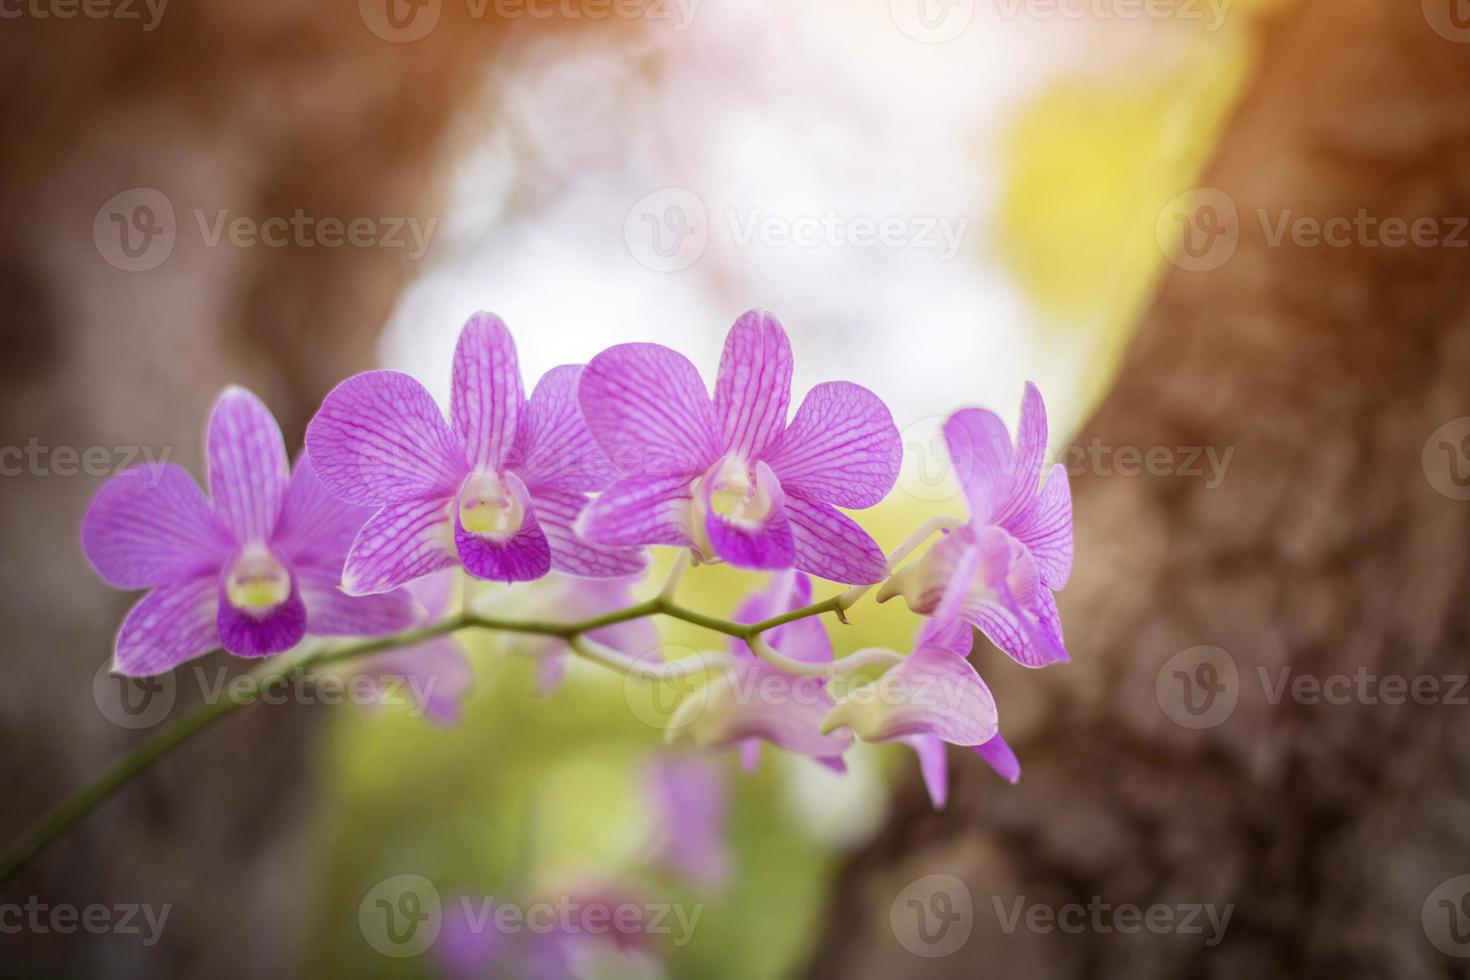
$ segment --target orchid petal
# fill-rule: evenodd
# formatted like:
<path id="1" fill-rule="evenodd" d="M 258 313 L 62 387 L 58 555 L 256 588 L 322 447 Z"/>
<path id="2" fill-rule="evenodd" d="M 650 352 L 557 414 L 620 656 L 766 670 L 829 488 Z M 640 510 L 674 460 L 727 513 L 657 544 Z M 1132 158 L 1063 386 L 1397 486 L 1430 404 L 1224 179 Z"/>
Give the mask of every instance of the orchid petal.
<path id="1" fill-rule="evenodd" d="M 851 585 L 866 585 L 882 581 L 888 574 L 886 558 L 876 543 L 855 521 L 828 505 L 788 495 L 785 502 L 785 513 L 790 523 L 794 545 L 793 565 L 798 569 L 828 580 Z"/>
<path id="2" fill-rule="evenodd" d="M 373 509 L 349 504 L 333 494 L 316 473 L 308 455 L 303 453 L 298 457 L 272 543 L 278 552 L 289 562 L 341 566 L 358 532 L 373 513 Z"/>
<path id="3" fill-rule="evenodd" d="M 671 735 L 677 740 L 705 747 L 733 748 L 750 739 L 760 739 L 787 750 L 820 758 L 841 756 L 852 742 L 848 733 L 822 734 L 818 728 L 833 702 L 823 689 L 821 677 L 787 675 L 762 661 L 742 658 L 710 680 L 701 696 L 691 696 L 684 701 L 671 719 Z"/>
<path id="4" fill-rule="evenodd" d="M 751 624 L 809 605 L 812 599 L 812 583 L 807 575 L 790 570 L 774 574 L 768 588 L 752 594 L 737 609 L 733 617 L 735 622 Z M 833 658 L 833 649 L 829 636 L 819 617 L 806 617 L 775 628 L 763 634 L 765 641 L 779 653 L 792 659 L 805 662 L 830 662 Z M 738 656 L 756 656 L 744 640 L 730 638 L 730 649 Z"/>
<path id="5" fill-rule="evenodd" d="M 113 670 L 125 676 L 142 677 L 164 673 L 221 645 L 216 619 L 218 600 L 218 578 L 212 575 L 156 588 L 133 607 L 124 620 L 116 638 Z"/>
<path id="6" fill-rule="evenodd" d="M 948 771 L 947 748 L 942 740 L 932 735 L 924 734 L 903 736 L 900 740 L 911 747 L 918 757 L 922 778 L 935 810 L 943 810 L 946 806 L 948 794 Z"/>
<path id="7" fill-rule="evenodd" d="M 851 508 L 863 508 L 875 505 L 885 497 L 896 481 L 902 458 L 902 441 L 886 405 L 871 391 L 853 383 L 840 381 L 816 385 L 804 400 L 768 460 L 791 494 L 822 503 Z"/>
<path id="8" fill-rule="evenodd" d="M 279 426 L 267 407 L 252 392 L 233 385 L 224 391 L 216 402 L 209 422 L 207 436 L 208 477 L 211 498 L 218 518 L 239 543 L 264 542 L 270 538 L 278 521 L 289 483 L 289 465 L 285 445 Z"/>
<path id="9" fill-rule="evenodd" d="M 650 477 L 693 476 L 706 470 L 719 454 L 719 437 L 709 396 L 693 364 L 673 350 L 656 344 L 634 343 L 615 346 L 595 356 L 582 372 L 578 388 L 578 401 L 594 438 L 616 467 L 626 474 Z"/>
<path id="10" fill-rule="evenodd" d="M 532 581 L 546 575 L 551 569 L 550 543 L 540 525 L 528 491 L 520 479 L 513 474 L 508 473 L 503 476 L 506 487 L 519 504 L 523 516 L 520 527 L 506 537 L 478 534 L 466 530 L 456 515 L 454 534 L 456 546 L 466 571 L 477 578 L 503 582 Z"/>
<path id="11" fill-rule="evenodd" d="M 458 645 L 450 637 L 436 637 L 418 644 L 372 658 L 362 666 L 362 672 L 376 680 L 382 698 L 390 693 L 383 688 L 394 682 L 412 697 L 414 707 L 432 722 L 441 725 L 457 724 L 462 714 L 462 704 L 473 688 L 474 675 L 468 659 Z"/>
<path id="12" fill-rule="evenodd" d="M 179 466 L 167 463 L 155 463 L 126 470 L 109 479 L 98 491 L 82 520 L 81 541 L 86 558 L 101 577 L 113 587 L 131 589 L 177 584 L 219 571 L 235 547 L 227 532 L 220 526 L 209 503 L 192 476 Z"/>
<path id="13" fill-rule="evenodd" d="M 1053 589 L 1062 589 L 1070 575 L 1074 551 L 1071 498 L 1067 472 L 1064 464 L 1058 463 L 1053 466 L 1038 496 L 1008 522 L 1006 528 L 1032 553 L 1043 585 Z"/>
<path id="14" fill-rule="evenodd" d="M 583 368 L 579 365 L 564 365 L 552 369 L 541 378 L 522 412 L 513 452 L 505 467 L 517 473 L 536 496 L 544 490 L 584 493 L 601 491 L 613 483 L 620 475 L 594 439 L 583 417 L 577 399 L 578 384 Z"/>
<path id="15" fill-rule="evenodd" d="M 716 512 L 712 502 L 716 484 L 712 479 L 704 482 L 705 530 L 714 553 L 735 567 L 758 569 L 790 568 L 795 555 L 793 531 L 784 509 L 785 498 L 779 482 L 766 464 L 757 462 L 755 485 L 769 497 L 769 512 L 758 522 L 726 517 Z"/>
<path id="16" fill-rule="evenodd" d="M 846 726 L 865 741 L 887 741 L 914 734 L 929 734 L 956 745 L 976 745 L 989 740 L 997 731 L 997 718 L 993 696 L 969 662 L 939 645 L 925 645 L 920 647 L 872 684 L 858 688 L 843 697 L 822 723 L 823 732 Z"/>
<path id="17" fill-rule="evenodd" d="M 426 613 L 411 593 L 404 589 L 364 596 L 349 596 L 340 589 L 341 569 L 331 566 L 299 565 L 295 568 L 299 587 L 308 612 L 308 630 L 312 635 L 333 636 L 377 636 L 402 631 L 423 621 Z"/>
<path id="18" fill-rule="evenodd" d="M 1004 424 L 995 413 L 981 409 L 964 409 L 951 415 L 944 424 L 943 431 L 954 469 L 967 500 L 973 524 L 992 524 L 994 515 L 1004 506 L 1012 484 L 1015 463 L 1009 435 Z"/>
<path id="19" fill-rule="evenodd" d="M 354 542 L 343 570 L 343 591 L 350 595 L 363 595 L 387 592 L 425 575 L 459 564 L 453 536 L 452 498 L 412 500 L 385 506 L 364 525 Z"/>
<path id="20" fill-rule="evenodd" d="M 651 478 L 634 476 L 625 478 L 614 484 L 591 502 L 583 511 L 577 522 L 576 531 L 588 542 L 614 546 L 668 545 L 690 545 L 688 527 L 691 504 L 691 479 L 686 476 Z"/>
<path id="21" fill-rule="evenodd" d="M 1012 464 L 1011 479 L 993 519 L 996 524 L 1009 524 L 1010 519 L 1026 508 L 1036 494 L 1044 462 L 1048 435 L 1047 417 L 1042 397 L 1034 384 L 1028 381 L 1025 386 Z"/>
<path id="22" fill-rule="evenodd" d="M 504 323 L 495 314 L 480 312 L 471 317 L 460 334 L 453 359 L 451 399 L 451 415 L 454 433 L 462 444 L 469 469 L 498 471 L 514 442 L 524 400 L 521 376 L 514 341 Z"/>
<path id="23" fill-rule="evenodd" d="M 590 542 L 577 535 L 573 529 L 579 517 L 588 504 L 588 498 L 579 493 L 543 491 L 536 495 L 534 505 L 537 518 L 550 544 L 552 567 L 561 572 L 589 578 L 616 578 L 638 573 L 646 567 L 646 558 L 642 549 L 610 546 Z"/>
<path id="24" fill-rule="evenodd" d="M 469 471 L 463 448 L 428 391 L 415 378 L 397 371 L 372 371 L 349 378 L 330 392 L 306 430 L 306 445 L 317 474 L 332 492 L 351 504 L 374 507 L 454 494 Z"/>
<path id="25" fill-rule="evenodd" d="M 992 769 L 1009 782 L 1013 784 L 1019 780 L 1021 770 L 1019 762 L 1013 751 L 999 733 L 988 741 L 972 747 L 974 752 L 982 758 Z"/>
<path id="26" fill-rule="evenodd" d="M 684 756 L 660 758 L 649 772 L 650 793 L 656 812 L 655 846 L 660 862 L 701 890 L 719 890 L 727 883 L 732 863 L 725 830 L 729 804 L 727 781 L 723 771 L 699 758 Z"/>
<path id="27" fill-rule="evenodd" d="M 714 392 L 714 406 L 727 451 L 746 461 L 761 458 L 767 448 L 779 439 L 785 426 L 790 397 L 793 363 L 792 351 L 786 333 L 774 316 L 762 310 L 751 310 L 741 315 L 730 330 L 725 343 Z"/>
<path id="28" fill-rule="evenodd" d="M 287 599 L 264 615 L 249 614 L 237 609 L 228 602 L 223 581 L 219 585 L 219 599 L 216 621 L 221 642 L 225 649 L 240 657 L 260 657 L 278 653 L 291 649 L 303 639 L 307 632 L 308 614 L 299 586 L 293 581 L 291 592 Z"/>

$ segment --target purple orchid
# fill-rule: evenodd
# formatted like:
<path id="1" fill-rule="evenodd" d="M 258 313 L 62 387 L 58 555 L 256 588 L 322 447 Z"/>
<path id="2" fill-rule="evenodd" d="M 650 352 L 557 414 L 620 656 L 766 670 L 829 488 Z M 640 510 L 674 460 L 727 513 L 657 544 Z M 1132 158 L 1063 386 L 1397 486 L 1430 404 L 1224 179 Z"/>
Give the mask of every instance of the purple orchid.
<path id="1" fill-rule="evenodd" d="M 586 579 L 553 573 L 544 579 L 516 587 L 492 606 L 490 612 L 503 606 L 512 610 L 521 618 L 553 618 L 569 621 L 593 617 L 625 608 L 632 604 L 637 576 L 603 579 Z M 536 693 L 545 696 L 561 684 L 572 656 L 571 646 L 564 638 L 527 634 L 508 635 L 504 641 L 506 652 L 532 658 L 537 662 Z M 587 633 L 589 639 L 644 663 L 652 663 L 661 638 L 652 620 L 641 618 L 605 626 Z"/>
<path id="2" fill-rule="evenodd" d="M 304 456 L 291 475 L 282 434 L 270 411 L 249 390 L 227 388 L 214 405 L 207 432 L 209 499 L 186 470 L 168 463 L 142 465 L 114 476 L 98 492 L 82 522 L 82 547 L 92 567 L 115 588 L 152 590 L 125 618 L 115 643 L 115 671 L 128 676 L 152 676 L 221 646 L 238 656 L 259 657 L 291 649 L 306 635 L 377 635 L 399 631 L 416 623 L 422 612 L 408 592 L 392 592 L 368 598 L 347 597 L 338 589 L 344 557 L 369 512 L 343 503 L 326 489 Z"/>
<path id="3" fill-rule="evenodd" d="M 413 708 L 433 722 L 442 726 L 457 724 L 461 720 L 463 703 L 473 689 L 474 675 L 468 659 L 456 641 L 448 636 L 438 636 L 407 647 L 395 649 L 368 658 L 357 666 L 356 672 L 374 680 L 381 701 L 391 697 L 395 688 L 404 689 L 413 702 Z M 431 622 L 443 619 L 450 612 L 455 588 L 455 570 L 445 570 L 417 580 L 404 587 L 420 602 Z"/>
<path id="4" fill-rule="evenodd" d="M 799 754 L 811 755 L 836 772 L 846 771 L 842 756 L 852 741 L 850 734 L 825 734 L 818 729 L 834 705 L 823 676 L 793 676 L 760 658 L 745 642 L 732 638 L 729 645 L 734 658 L 731 666 L 713 677 L 701 696 L 686 698 L 671 720 L 671 734 L 676 740 L 704 747 L 738 749 L 745 771 L 753 771 L 759 758 L 759 743 L 763 741 Z M 736 610 L 735 621 L 753 623 L 811 603 L 811 580 L 805 575 L 790 570 L 774 575 L 768 588 L 752 595 Z M 834 653 L 824 627 L 814 616 L 779 626 L 764 635 L 764 640 L 778 653 L 795 660 L 811 663 L 830 662 Z"/>
<path id="5" fill-rule="evenodd" d="M 454 354 L 450 425 L 426 389 L 416 379 L 396 371 L 371 371 L 343 381 L 328 396 L 308 428 L 306 442 L 314 464 L 330 489 L 349 503 L 378 509 L 355 539 L 344 570 L 344 590 L 353 596 L 384 592 L 434 571 L 460 564 L 476 578 L 508 582 L 536 580 L 552 569 L 589 577 L 617 577 L 641 570 L 644 558 L 634 550 L 588 544 L 571 531 L 591 492 L 602 489 L 617 476 L 590 436 L 578 411 L 575 394 L 581 368 L 572 364 L 555 368 L 542 378 L 529 399 L 524 396 L 515 347 L 509 331 L 496 316 L 480 312 L 466 323 Z"/>
<path id="6" fill-rule="evenodd" d="M 822 732 L 848 727 L 865 742 L 900 742 L 909 746 L 918 756 L 922 777 L 935 809 L 944 809 L 948 795 L 948 763 L 946 743 L 969 747 L 1003 777 L 1014 784 L 1021 771 L 1016 757 L 998 730 L 998 720 L 992 693 L 967 659 L 973 645 L 973 628 L 957 615 L 973 587 L 981 565 L 980 555 L 972 553 L 965 559 L 937 605 L 934 617 L 924 623 L 915 639 L 915 650 L 868 687 L 856 689 L 842 699 L 822 723 Z"/>
<path id="7" fill-rule="evenodd" d="M 958 606 L 957 615 L 980 630 L 1015 661 L 1033 668 L 1068 659 L 1053 591 L 1066 585 L 1073 559 L 1071 500 L 1065 465 L 1056 463 L 1037 492 L 1047 444 L 1047 422 L 1044 404 L 1035 386 L 1027 383 L 1017 440 L 1014 448 L 1003 422 L 991 411 L 976 409 L 960 410 L 947 420 L 943 432 L 972 515 L 967 526 L 948 534 L 920 558 L 901 569 L 879 590 L 880 603 L 901 594 L 912 611 L 926 615 L 932 612 L 959 569 L 972 556 L 979 556 L 971 589 Z"/>
<path id="8" fill-rule="evenodd" d="M 865 508 L 881 502 L 896 480 L 903 447 L 887 407 L 871 391 L 850 382 L 828 382 L 814 387 L 787 425 L 793 359 L 786 332 L 771 314 L 756 309 L 741 316 L 728 333 L 712 401 L 695 367 L 679 353 L 657 344 L 620 344 L 594 357 L 583 372 L 577 395 L 593 437 L 624 475 L 586 509 L 577 527 L 586 539 L 610 546 L 672 545 L 692 548 L 700 558 L 755 569 L 798 569 L 846 584 L 875 584 L 887 574 L 884 555 L 868 534 L 836 507 Z"/>

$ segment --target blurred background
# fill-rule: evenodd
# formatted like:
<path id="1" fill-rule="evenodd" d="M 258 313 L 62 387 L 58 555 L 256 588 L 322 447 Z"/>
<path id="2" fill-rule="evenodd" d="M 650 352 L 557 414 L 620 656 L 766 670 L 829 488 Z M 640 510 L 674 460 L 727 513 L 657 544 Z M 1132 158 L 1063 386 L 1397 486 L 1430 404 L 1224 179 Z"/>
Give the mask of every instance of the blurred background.
<path id="1" fill-rule="evenodd" d="M 1470 409 L 1465 216 L 1470 205 L 1470 12 L 1461 0 L 758 0 L 362 0 L 351 4 L 27 0 L 0 9 L 0 72 L 7 86 L 0 250 L 0 617 L 11 675 L 0 688 L 0 837 L 10 839 L 114 756 L 206 696 L 192 680 L 130 689 L 105 676 L 112 631 L 131 602 L 93 577 L 76 542 L 81 512 L 109 473 L 162 457 L 201 473 L 203 419 L 221 386 L 245 383 L 274 409 L 293 450 L 325 391 L 349 373 L 379 365 L 409 370 L 447 402 L 449 354 L 468 314 L 489 308 L 514 330 L 527 379 L 630 339 L 673 345 L 712 376 L 729 323 L 752 305 L 773 310 L 793 336 L 797 398 L 820 380 L 852 379 L 883 395 L 905 437 L 905 470 L 890 499 L 861 518 L 890 549 L 927 516 L 959 512 L 937 427 L 955 406 L 986 405 L 1013 424 L 1025 380 L 1041 386 L 1077 501 L 1078 569 L 1061 606 L 1075 664 L 1038 674 L 977 651 L 1026 774 L 1016 788 L 956 753 L 951 806 L 932 813 L 906 749 L 855 748 L 844 776 L 768 751 L 750 776 L 728 755 L 673 755 L 618 678 L 579 663 L 551 696 L 537 696 L 535 665 L 490 638 L 468 641 L 476 683 L 457 725 L 435 725 L 411 710 L 299 703 L 255 708 L 212 728 L 117 795 L 0 892 L 0 976 L 537 977 L 524 952 L 498 956 L 456 935 L 457 896 L 663 904 L 695 918 L 686 931 L 576 951 L 583 977 L 1451 976 L 1470 962 L 1470 758 L 1452 687 L 1467 671 Z M 1276 680 L 1359 674 L 1436 679 L 1436 697 L 1393 706 L 1360 687 L 1340 703 L 1280 692 Z M 405 889 L 443 903 L 439 939 L 409 956 L 366 924 L 380 898 L 397 908 Z M 5 907 L 170 909 L 156 930 L 38 928 Z M 1077 931 L 1008 918 L 1013 908 L 1167 908 L 1173 927 L 1127 930 L 1108 912 Z M 865 601 L 837 649 L 906 643 L 913 618 Z M 702 568 L 688 578 L 688 604 L 726 616 L 757 577 Z M 1167 681 L 1206 662 L 1224 673 L 1229 708 L 1199 719 Z M 707 649 L 708 635 L 675 623 L 660 643 Z M 240 666 L 221 656 L 200 665 L 226 678 Z"/>

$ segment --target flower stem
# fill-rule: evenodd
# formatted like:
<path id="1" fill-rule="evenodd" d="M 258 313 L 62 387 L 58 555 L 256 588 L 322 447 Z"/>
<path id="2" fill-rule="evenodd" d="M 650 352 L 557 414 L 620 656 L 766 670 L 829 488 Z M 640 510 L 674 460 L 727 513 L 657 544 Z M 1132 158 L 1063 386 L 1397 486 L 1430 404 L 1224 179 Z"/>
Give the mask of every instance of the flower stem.
<path id="1" fill-rule="evenodd" d="M 222 718 L 256 701 L 270 688 L 311 670 L 418 644 L 430 639 L 470 629 L 552 636 L 567 640 L 580 655 L 619 671 L 658 680 L 666 670 L 642 665 L 585 638 L 585 634 L 607 626 L 661 614 L 747 641 L 788 622 L 843 609 L 839 595 L 752 625 L 715 618 L 677 605 L 664 594 L 617 611 L 569 623 L 509 620 L 463 612 L 437 623 L 388 636 L 317 649 L 287 663 L 278 658 L 266 662 L 249 674 L 250 683 L 230 692 L 230 697 L 201 704 L 112 763 L 99 776 L 63 801 L 0 854 L 0 886 L 17 876 L 44 848 L 116 792 L 182 743 Z M 722 654 L 700 655 L 699 668 L 718 669 L 726 664 Z M 777 654 L 762 642 L 754 646 L 775 655 L 777 666 L 787 663 L 810 667 Z"/>

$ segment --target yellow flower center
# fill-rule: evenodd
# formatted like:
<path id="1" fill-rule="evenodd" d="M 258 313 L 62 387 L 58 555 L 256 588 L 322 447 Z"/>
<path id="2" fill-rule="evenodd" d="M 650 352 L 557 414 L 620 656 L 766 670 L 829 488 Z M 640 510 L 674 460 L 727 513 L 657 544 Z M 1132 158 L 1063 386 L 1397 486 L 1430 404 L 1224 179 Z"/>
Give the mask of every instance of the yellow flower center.
<path id="1" fill-rule="evenodd" d="M 524 521 L 524 507 L 509 485 L 493 473 L 479 473 L 470 477 L 463 486 L 459 500 L 459 518 L 461 526 L 470 533 L 497 539 L 507 538 L 519 531 Z"/>
<path id="2" fill-rule="evenodd" d="M 267 613 L 286 601 L 291 594 L 291 582 L 289 573 L 265 547 L 253 546 L 244 551 L 231 567 L 226 578 L 226 595 L 231 605 L 240 611 L 255 614 Z"/>

